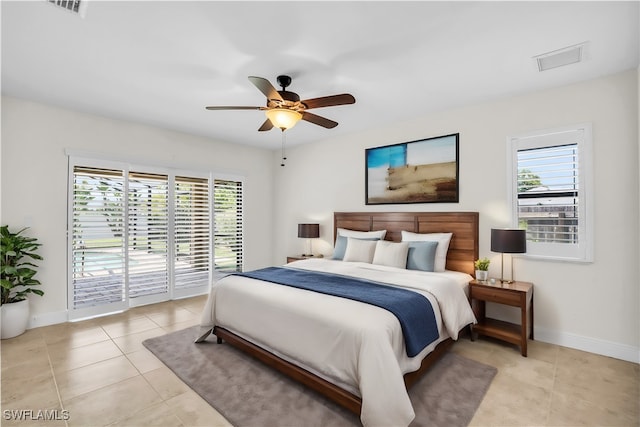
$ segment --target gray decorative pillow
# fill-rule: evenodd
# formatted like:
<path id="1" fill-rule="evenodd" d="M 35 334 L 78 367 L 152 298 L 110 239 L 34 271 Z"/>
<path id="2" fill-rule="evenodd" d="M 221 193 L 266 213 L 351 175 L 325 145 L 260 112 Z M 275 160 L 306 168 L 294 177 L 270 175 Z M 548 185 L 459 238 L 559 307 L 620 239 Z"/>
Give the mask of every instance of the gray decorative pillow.
<path id="1" fill-rule="evenodd" d="M 435 262 L 436 250 L 438 246 L 438 241 L 414 241 L 409 243 L 406 268 L 412 270 L 418 270 L 431 272 L 435 271 Z"/>
<path id="2" fill-rule="evenodd" d="M 434 272 L 441 272 L 445 271 L 447 254 L 449 246 L 453 233 L 415 233 L 406 231 L 402 231 L 402 241 L 438 241 L 438 246 L 436 250 L 436 255 L 434 267 Z"/>

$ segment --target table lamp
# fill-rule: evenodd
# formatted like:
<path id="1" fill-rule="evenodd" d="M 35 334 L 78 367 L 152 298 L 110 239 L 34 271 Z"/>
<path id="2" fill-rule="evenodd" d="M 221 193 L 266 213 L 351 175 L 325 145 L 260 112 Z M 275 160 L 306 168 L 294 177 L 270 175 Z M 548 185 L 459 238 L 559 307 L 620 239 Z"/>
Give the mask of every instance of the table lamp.
<path id="1" fill-rule="evenodd" d="M 311 238 L 319 238 L 319 224 L 298 224 L 298 238 L 307 238 L 309 243 L 309 254 L 302 254 L 302 256 L 313 257 L 312 248 L 312 243 Z"/>
<path id="2" fill-rule="evenodd" d="M 504 280 L 504 253 L 526 253 L 526 231 L 522 229 L 491 229 L 491 251 L 501 253 L 501 277 L 500 279 L 502 283 L 513 283 L 513 258 L 511 261 L 511 280 Z"/>

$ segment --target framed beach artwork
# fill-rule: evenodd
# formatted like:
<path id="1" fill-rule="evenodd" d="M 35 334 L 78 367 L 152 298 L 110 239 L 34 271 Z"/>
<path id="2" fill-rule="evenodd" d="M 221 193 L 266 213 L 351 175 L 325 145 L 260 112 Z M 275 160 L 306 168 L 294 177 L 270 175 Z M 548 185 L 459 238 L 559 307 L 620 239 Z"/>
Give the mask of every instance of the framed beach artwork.
<path id="1" fill-rule="evenodd" d="M 459 134 L 449 135 L 366 149 L 365 154 L 366 167 L 365 174 L 366 205 L 385 204 L 422 203 L 457 203 L 459 198 L 458 172 Z"/>

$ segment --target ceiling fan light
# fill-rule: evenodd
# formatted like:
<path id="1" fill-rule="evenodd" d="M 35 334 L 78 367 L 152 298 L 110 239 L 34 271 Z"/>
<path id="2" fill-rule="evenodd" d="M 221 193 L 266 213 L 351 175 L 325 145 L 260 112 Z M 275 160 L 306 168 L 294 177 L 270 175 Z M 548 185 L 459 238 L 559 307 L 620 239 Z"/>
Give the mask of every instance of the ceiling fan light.
<path id="1" fill-rule="evenodd" d="M 297 122 L 301 120 L 302 114 L 297 111 L 284 108 L 273 108 L 275 109 L 266 110 L 265 113 L 267 117 L 275 127 L 285 130 L 292 128 Z"/>

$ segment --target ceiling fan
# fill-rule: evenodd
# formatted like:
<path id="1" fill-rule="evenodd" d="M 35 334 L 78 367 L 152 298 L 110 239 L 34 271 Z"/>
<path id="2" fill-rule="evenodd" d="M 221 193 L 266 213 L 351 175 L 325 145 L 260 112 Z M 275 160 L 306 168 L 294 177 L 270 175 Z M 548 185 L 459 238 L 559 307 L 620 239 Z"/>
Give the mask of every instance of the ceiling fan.
<path id="1" fill-rule="evenodd" d="M 275 127 L 280 128 L 283 132 L 293 127 L 298 121 L 303 120 L 327 128 L 333 128 L 337 126 L 337 122 L 309 112 L 308 110 L 317 108 L 350 104 L 355 103 L 355 98 L 350 94 L 343 94 L 314 98 L 301 101 L 299 95 L 286 89 L 292 82 L 291 76 L 281 75 L 277 77 L 278 84 L 283 88 L 279 92 L 266 78 L 251 76 L 247 77 L 266 97 L 266 106 L 207 106 L 206 110 L 258 110 L 265 111 L 267 118 L 258 131 L 267 131 Z"/>

